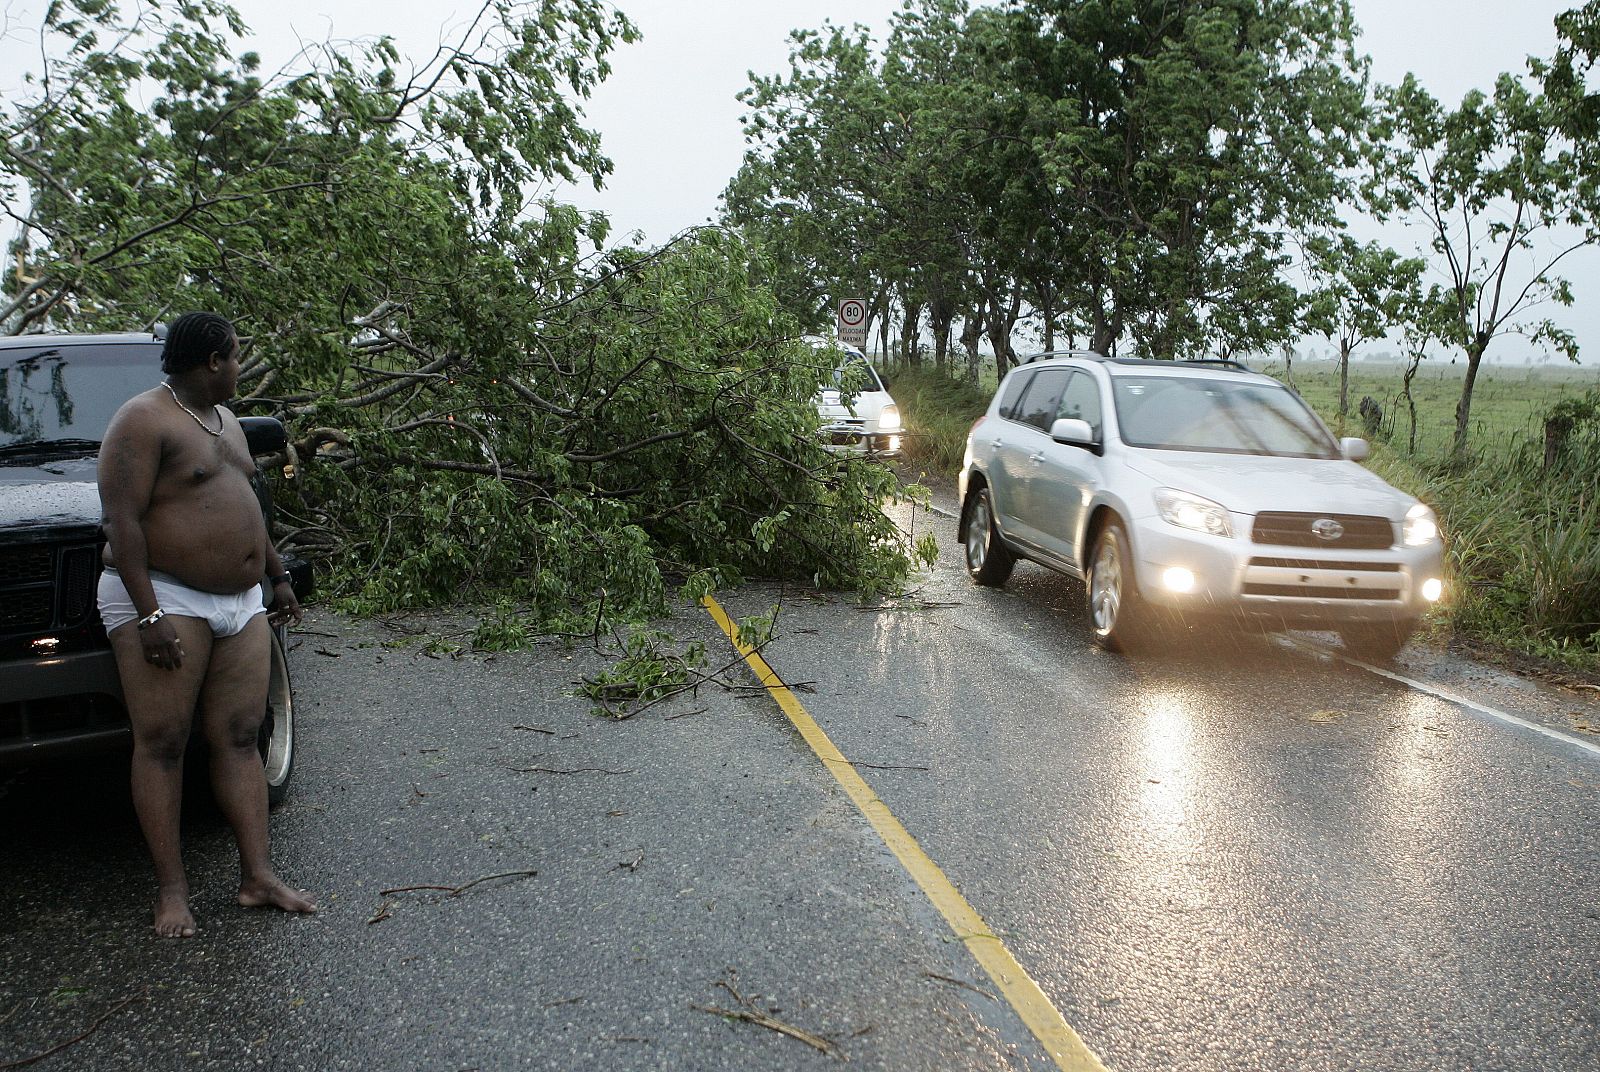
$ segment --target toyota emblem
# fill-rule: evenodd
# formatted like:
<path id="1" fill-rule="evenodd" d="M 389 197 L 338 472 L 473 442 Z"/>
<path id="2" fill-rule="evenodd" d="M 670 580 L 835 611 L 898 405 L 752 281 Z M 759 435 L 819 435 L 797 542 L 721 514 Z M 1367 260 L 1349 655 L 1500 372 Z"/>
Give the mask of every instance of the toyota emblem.
<path id="1" fill-rule="evenodd" d="M 1320 518 L 1311 523 L 1311 532 L 1319 539 L 1325 542 L 1335 542 L 1344 534 L 1344 525 L 1331 518 Z"/>

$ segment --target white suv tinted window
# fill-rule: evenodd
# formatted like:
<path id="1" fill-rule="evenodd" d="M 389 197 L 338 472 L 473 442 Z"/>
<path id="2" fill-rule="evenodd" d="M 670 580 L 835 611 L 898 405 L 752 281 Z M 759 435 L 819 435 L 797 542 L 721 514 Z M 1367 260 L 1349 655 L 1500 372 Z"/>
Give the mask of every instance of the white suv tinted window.
<path id="1" fill-rule="evenodd" d="M 1069 373 L 1067 369 L 1051 368 L 1041 370 L 1032 378 L 1018 406 L 1014 419 L 1037 427 L 1047 433 L 1055 418 Z"/>
<path id="2" fill-rule="evenodd" d="M 1062 395 L 1055 419 L 1080 419 L 1088 422 L 1097 440 L 1101 434 L 1102 410 L 1098 383 L 1091 374 L 1081 371 L 1074 371 Z"/>
<path id="3" fill-rule="evenodd" d="M 1015 419 L 1017 406 L 1028 383 L 1032 378 L 1031 374 L 1018 373 L 1006 380 L 1003 386 L 1001 400 L 998 412 L 1001 417 L 1007 419 Z"/>

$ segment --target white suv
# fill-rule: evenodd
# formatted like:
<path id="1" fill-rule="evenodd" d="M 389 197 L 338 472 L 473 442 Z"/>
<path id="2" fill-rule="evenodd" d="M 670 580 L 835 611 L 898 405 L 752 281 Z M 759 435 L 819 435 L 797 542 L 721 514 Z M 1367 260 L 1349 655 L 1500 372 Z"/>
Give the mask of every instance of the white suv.
<path id="1" fill-rule="evenodd" d="M 1353 654 L 1382 661 L 1400 651 L 1428 606 L 1443 595 L 1442 542 L 1431 509 L 1357 464 L 1369 451 L 1365 439 L 1337 439 L 1293 391 L 1237 362 L 1109 359 L 1094 352 L 1041 354 L 1011 372 L 969 434 L 959 482 L 961 534 L 969 573 L 978 584 L 1003 585 L 1019 556 L 1084 580 L 1096 642 L 1120 651 L 1148 624 L 1153 607 L 1181 615 L 1217 613 L 1280 628 L 1336 629 Z"/>
<path id="2" fill-rule="evenodd" d="M 902 427 L 899 410 L 882 379 L 857 347 L 808 336 L 807 341 L 820 356 L 833 363 L 831 381 L 822 388 L 816 401 L 826 445 L 830 450 L 845 452 L 868 452 L 880 456 L 895 456 L 901 451 Z"/>

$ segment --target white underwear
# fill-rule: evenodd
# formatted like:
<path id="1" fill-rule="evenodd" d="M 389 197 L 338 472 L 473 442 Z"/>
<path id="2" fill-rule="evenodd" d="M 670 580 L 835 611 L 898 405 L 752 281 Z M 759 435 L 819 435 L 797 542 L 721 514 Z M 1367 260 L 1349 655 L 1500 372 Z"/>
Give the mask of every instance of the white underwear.
<path id="1" fill-rule="evenodd" d="M 158 604 L 167 614 L 202 619 L 209 624 L 214 636 L 227 637 L 240 633 L 255 615 L 265 613 L 266 608 L 258 585 L 236 594 L 223 595 L 196 590 L 163 573 L 151 570 L 149 576 Z M 102 571 L 97 592 L 97 605 L 107 633 L 140 617 L 117 570 L 108 567 Z"/>

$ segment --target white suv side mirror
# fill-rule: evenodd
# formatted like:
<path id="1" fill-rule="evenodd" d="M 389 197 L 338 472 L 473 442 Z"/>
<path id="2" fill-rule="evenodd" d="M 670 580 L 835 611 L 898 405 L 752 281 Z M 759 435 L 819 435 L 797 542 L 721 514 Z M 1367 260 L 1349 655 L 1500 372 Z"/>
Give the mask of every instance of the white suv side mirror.
<path id="1" fill-rule="evenodd" d="M 1058 442 L 1073 445 L 1091 447 L 1095 445 L 1094 433 L 1089 423 L 1083 419 L 1063 418 L 1055 421 L 1051 426 L 1050 433 L 1052 439 Z"/>
<path id="2" fill-rule="evenodd" d="M 1367 458 L 1370 453 L 1369 443 L 1365 439 L 1354 437 L 1345 437 L 1340 440 L 1340 446 L 1343 457 L 1349 460 L 1359 462 Z"/>

